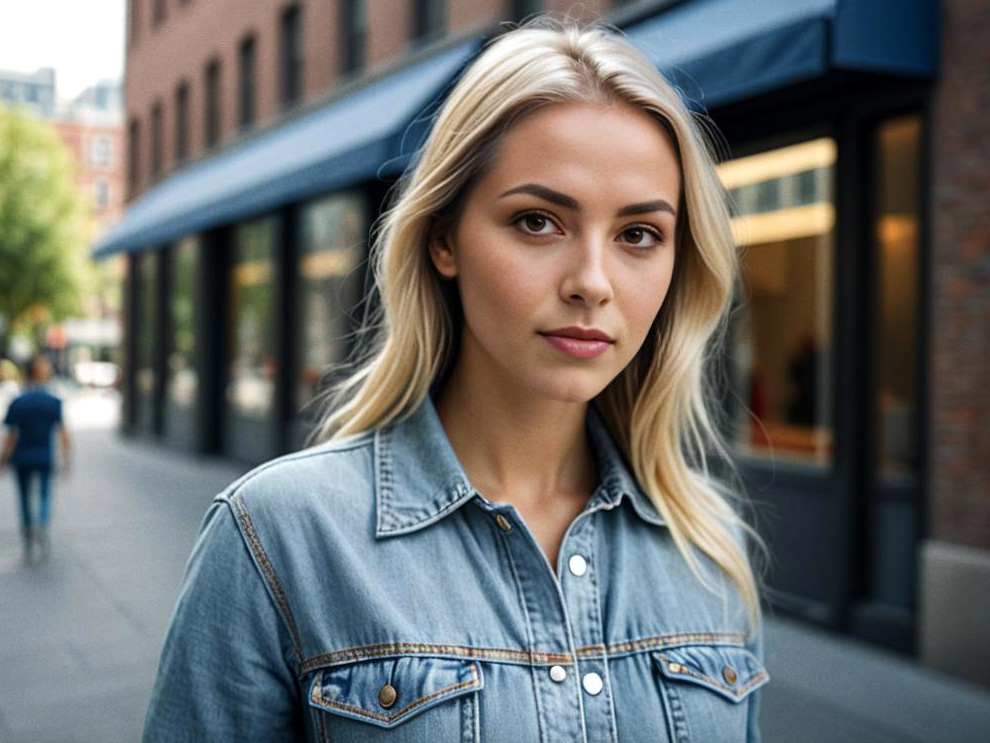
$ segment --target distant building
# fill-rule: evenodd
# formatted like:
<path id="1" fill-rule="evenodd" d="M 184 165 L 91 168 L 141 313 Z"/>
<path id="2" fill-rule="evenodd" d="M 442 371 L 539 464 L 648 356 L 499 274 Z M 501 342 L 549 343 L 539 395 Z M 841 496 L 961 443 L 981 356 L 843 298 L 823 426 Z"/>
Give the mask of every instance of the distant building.
<path id="1" fill-rule="evenodd" d="M 795 0 L 747 3 L 722 0 L 601 1 L 575 3 L 589 14 L 607 13 L 697 110 L 711 117 L 728 144 L 719 171 L 732 199 L 733 227 L 743 254 L 744 293 L 733 316 L 727 362 L 734 386 L 722 397 L 733 422 L 732 444 L 752 497 L 765 506 L 760 526 L 774 551 L 769 598 L 782 611 L 916 655 L 929 665 L 990 685 L 990 532 L 988 283 L 990 162 L 983 134 L 989 119 L 990 13 L 969 0 Z M 509 15 L 569 8 L 571 2 L 301 0 L 290 3 L 130 1 L 126 87 L 129 209 L 117 227 L 94 247 L 97 257 L 127 254 L 125 429 L 176 446 L 256 462 L 299 447 L 313 417 L 305 407 L 319 391 L 322 373 L 347 356 L 357 303 L 364 297 L 368 233 L 387 192 L 428 130 L 430 107 Z"/>
<path id="2" fill-rule="evenodd" d="M 4 70 L 0 70 L 0 102 L 10 107 L 24 106 L 40 117 L 49 118 L 54 115 L 57 107 L 56 88 L 56 74 L 53 68 L 45 67 L 31 73 Z"/>

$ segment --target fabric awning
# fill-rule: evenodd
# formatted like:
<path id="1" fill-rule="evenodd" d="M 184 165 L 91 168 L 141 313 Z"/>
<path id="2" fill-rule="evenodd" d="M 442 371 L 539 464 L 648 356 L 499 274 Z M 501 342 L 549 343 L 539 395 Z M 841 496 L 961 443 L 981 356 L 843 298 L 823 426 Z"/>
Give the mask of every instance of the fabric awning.
<path id="1" fill-rule="evenodd" d="M 483 39 L 477 35 L 426 60 L 415 63 L 327 105 L 177 172 L 144 194 L 127 211 L 123 217 L 93 248 L 94 259 L 123 251 L 138 251 L 159 246 L 188 234 L 254 216 L 292 202 L 327 193 L 373 177 L 400 174 L 427 131 L 424 113 L 481 47 Z"/>
<path id="2" fill-rule="evenodd" d="M 924 78 L 934 77 L 938 66 L 939 42 L 939 5 L 937 0 L 689 0 L 648 19 L 633 24 L 624 29 L 632 42 L 677 86 L 693 110 L 702 111 L 825 75 L 829 70 L 855 70 Z"/>

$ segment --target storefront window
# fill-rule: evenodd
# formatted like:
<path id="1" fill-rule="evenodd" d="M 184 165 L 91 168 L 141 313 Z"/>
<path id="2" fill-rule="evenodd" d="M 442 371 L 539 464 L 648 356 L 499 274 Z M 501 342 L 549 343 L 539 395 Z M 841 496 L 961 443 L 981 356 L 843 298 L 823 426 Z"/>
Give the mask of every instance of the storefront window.
<path id="1" fill-rule="evenodd" d="M 136 355 L 135 384 L 139 396 L 148 400 L 153 399 L 155 382 L 154 353 L 156 338 L 157 317 L 158 275 L 157 267 L 158 257 L 157 252 L 147 251 L 136 256 L 138 271 L 136 293 Z M 143 406 L 139 406 L 142 426 L 150 426 L 151 420 L 146 418 Z"/>
<path id="2" fill-rule="evenodd" d="M 833 184 L 836 147 L 834 139 L 822 138 L 737 159 L 718 166 L 721 179 L 729 191 L 733 210 L 732 228 L 740 253 L 743 281 L 740 305 L 733 316 L 732 335 L 733 383 L 739 400 L 733 426 L 734 445 L 740 453 L 750 457 L 795 461 L 815 465 L 827 465 L 833 457 L 832 389 L 831 360 L 832 349 L 834 224 Z"/>
<path id="3" fill-rule="evenodd" d="M 350 318 L 361 297 L 362 287 L 358 268 L 364 253 L 364 238 L 367 226 L 365 200 L 360 193 L 345 193 L 331 196 L 308 205 L 300 211 L 300 280 L 298 297 L 302 339 L 300 351 L 300 375 L 297 383 L 296 409 L 308 417 L 311 410 L 303 408 L 317 396 L 322 375 L 335 364 L 343 360 L 347 351 L 347 335 L 351 330 Z"/>
<path id="4" fill-rule="evenodd" d="M 252 418 L 266 418 L 272 414 L 277 366 L 274 349 L 275 282 L 274 261 L 275 235 L 275 220 L 270 217 L 238 225 L 234 230 L 230 301 L 231 316 L 229 326 L 231 333 L 226 402 L 233 412 Z"/>
<path id="5" fill-rule="evenodd" d="M 195 364 L 195 309 L 199 256 L 199 243 L 195 237 L 189 237 L 176 244 L 171 254 L 172 293 L 169 304 L 171 335 L 167 364 L 166 395 L 172 403 L 184 408 L 191 408 L 196 404 L 198 380 Z"/>
<path id="6" fill-rule="evenodd" d="M 880 477 L 887 481 L 917 474 L 917 441 L 916 420 L 918 387 L 919 267 L 919 154 L 921 123 L 918 115 L 912 115 L 887 121 L 877 130 L 878 184 L 875 236 L 878 262 L 876 275 L 878 304 L 876 322 L 874 406 L 877 462 Z"/>

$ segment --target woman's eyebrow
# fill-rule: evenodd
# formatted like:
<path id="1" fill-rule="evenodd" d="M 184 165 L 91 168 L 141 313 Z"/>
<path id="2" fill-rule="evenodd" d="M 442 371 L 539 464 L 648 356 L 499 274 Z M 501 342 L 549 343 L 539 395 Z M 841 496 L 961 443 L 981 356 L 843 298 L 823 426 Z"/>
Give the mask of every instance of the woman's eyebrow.
<path id="1" fill-rule="evenodd" d="M 501 194 L 499 199 L 517 193 L 528 193 L 560 206 L 574 210 L 581 210 L 580 204 L 572 197 L 536 183 L 526 183 L 508 190 Z M 617 211 L 616 216 L 623 216 L 646 213 L 656 211 L 667 211 L 676 217 L 676 211 L 668 201 L 661 199 L 633 204 L 621 208 Z"/>

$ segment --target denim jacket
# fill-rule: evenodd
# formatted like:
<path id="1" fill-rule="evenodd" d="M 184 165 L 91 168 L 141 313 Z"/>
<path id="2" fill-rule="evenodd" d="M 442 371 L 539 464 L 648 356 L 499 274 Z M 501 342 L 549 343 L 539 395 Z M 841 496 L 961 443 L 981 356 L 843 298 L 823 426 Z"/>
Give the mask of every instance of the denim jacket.
<path id="1" fill-rule="evenodd" d="M 557 743 L 575 741 L 759 741 L 757 690 L 769 680 L 762 656 L 762 630 L 747 643 L 743 603 L 733 591 L 726 602 L 700 584 L 677 551 L 665 523 L 633 478 L 601 415 L 590 405 L 586 426 L 598 470 L 598 487 L 565 533 L 555 569 L 512 504 L 489 501 L 471 485 L 445 433 L 430 395 L 409 417 L 378 430 L 365 432 L 275 459 L 240 477 L 212 500 L 188 563 L 165 641 L 145 725 L 144 741 L 403 741 L 437 743 L 496 741 Z M 711 561 L 698 553 L 716 585 L 729 585 Z"/>

